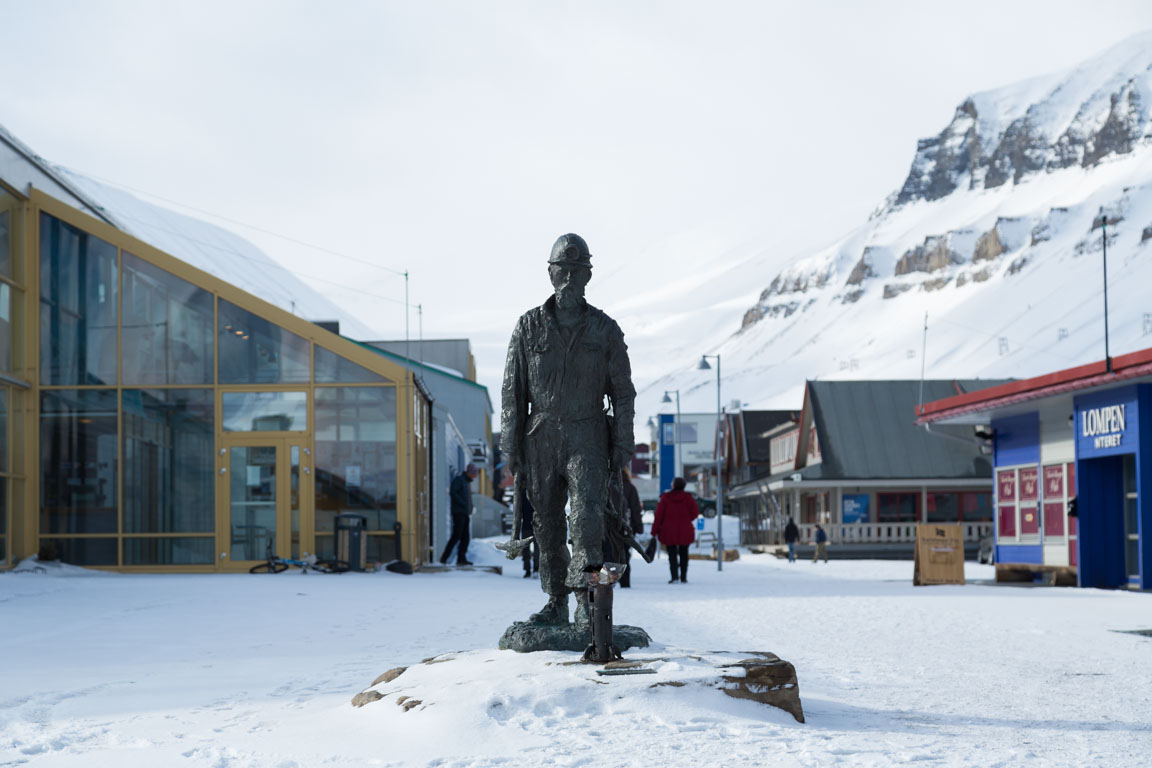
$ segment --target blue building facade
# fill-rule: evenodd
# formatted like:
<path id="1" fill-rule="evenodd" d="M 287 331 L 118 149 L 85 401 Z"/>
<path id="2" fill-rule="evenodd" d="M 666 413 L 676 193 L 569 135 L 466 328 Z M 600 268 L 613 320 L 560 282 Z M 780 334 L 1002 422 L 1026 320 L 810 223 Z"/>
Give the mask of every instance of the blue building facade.
<path id="1" fill-rule="evenodd" d="M 976 434 L 992 438 L 995 475 L 995 560 L 998 565 L 1032 567 L 1035 572 L 1061 567 L 1074 568 L 1081 587 L 1152 589 L 1152 353 L 1150 349 L 1092 364 L 924 404 L 917 412 L 921 424 L 973 425 Z"/>

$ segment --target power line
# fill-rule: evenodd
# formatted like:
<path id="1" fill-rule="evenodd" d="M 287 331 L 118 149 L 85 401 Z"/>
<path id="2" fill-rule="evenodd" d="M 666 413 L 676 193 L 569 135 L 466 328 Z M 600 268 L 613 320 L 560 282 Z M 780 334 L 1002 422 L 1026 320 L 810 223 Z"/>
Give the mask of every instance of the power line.
<path id="1" fill-rule="evenodd" d="M 128 185 L 89 173 L 79 173 L 69 169 L 72 173 L 97 180 L 107 184 L 154 198 L 176 206 L 272 236 L 308 248 L 342 258 L 391 273 L 397 276 L 404 276 L 406 272 L 355 257 L 321 246 L 316 245 L 260 226 L 241 221 L 236 219 L 179 202 L 152 192 Z"/>
<path id="2" fill-rule="evenodd" d="M 245 254 L 217 243 L 209 242 L 170 228 L 158 226 L 152 221 L 146 220 L 117 212 L 118 218 L 143 224 L 150 228 L 222 253 L 256 263 L 264 267 L 270 267 L 281 270 L 295 277 L 300 277 L 334 286 L 345 290 L 362 294 L 384 301 L 401 305 L 406 305 L 404 301 L 339 283 L 328 279 L 298 272 L 269 258 L 259 258 Z"/>

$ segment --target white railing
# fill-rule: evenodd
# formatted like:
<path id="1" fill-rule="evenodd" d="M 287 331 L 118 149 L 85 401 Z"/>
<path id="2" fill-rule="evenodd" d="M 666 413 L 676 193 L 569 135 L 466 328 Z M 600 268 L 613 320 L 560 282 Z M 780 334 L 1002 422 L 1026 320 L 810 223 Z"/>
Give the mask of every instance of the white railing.
<path id="1" fill-rule="evenodd" d="M 915 541 L 916 523 L 877 523 L 849 524 L 831 523 L 823 526 L 828 535 L 830 543 L 910 543 Z M 979 541 L 982 537 L 991 533 L 992 523 L 961 523 L 964 541 Z M 799 524 L 801 543 L 812 543 L 815 539 L 815 524 L 810 524 Z"/>

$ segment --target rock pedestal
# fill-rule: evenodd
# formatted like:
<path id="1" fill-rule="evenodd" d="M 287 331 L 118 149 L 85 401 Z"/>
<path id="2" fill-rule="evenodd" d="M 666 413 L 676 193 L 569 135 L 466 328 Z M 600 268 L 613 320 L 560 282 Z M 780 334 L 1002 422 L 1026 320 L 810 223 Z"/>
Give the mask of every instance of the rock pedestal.
<path id="1" fill-rule="evenodd" d="M 698 652 L 666 648 L 645 658 L 632 658 L 603 664 L 583 662 L 578 655 L 588 641 L 585 634 L 557 632 L 553 639 L 564 637 L 580 643 L 566 652 L 548 651 L 524 655 L 493 650 L 480 650 L 439 655 L 410 666 L 391 668 L 351 700 L 356 708 L 387 699 L 396 706 L 381 710 L 394 717 L 438 717 L 450 723 L 482 718 L 485 713 L 500 725 L 518 719 L 527 723 L 537 717 L 535 704 L 544 696 L 552 709 L 560 702 L 581 702 L 581 707 L 596 706 L 597 696 L 603 706 L 610 708 L 623 697 L 655 706 L 664 698 L 679 699 L 684 692 L 711 689 L 737 699 L 749 700 L 787 713 L 799 723 L 805 722 L 794 665 L 769 652 Z"/>

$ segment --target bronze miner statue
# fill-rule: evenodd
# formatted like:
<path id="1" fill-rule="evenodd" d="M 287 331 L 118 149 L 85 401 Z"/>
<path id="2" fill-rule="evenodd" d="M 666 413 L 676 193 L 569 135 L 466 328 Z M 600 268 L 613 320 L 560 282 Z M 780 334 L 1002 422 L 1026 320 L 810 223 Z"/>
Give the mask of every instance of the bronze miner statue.
<path id="1" fill-rule="evenodd" d="M 502 387 L 501 444 L 518 489 L 524 487 L 535 511 L 532 528 L 540 551 L 540 583 L 549 600 L 541 610 L 510 628 L 500 646 L 523 650 L 537 649 L 506 641 L 512 631 L 569 625 L 568 594 L 577 595 L 573 624 L 586 644 L 591 619 L 588 598 L 589 575 L 602 569 L 606 523 L 611 528 L 619 522 L 608 510 L 610 477 L 628 464 L 634 449 L 633 426 L 635 393 L 623 331 L 606 313 L 586 303 L 584 292 L 592 271 L 589 248 L 580 236 L 566 233 L 555 242 L 547 266 L 554 293 L 543 305 L 522 314 L 511 337 Z M 630 544 L 631 533 L 625 527 L 623 539 Z M 570 513 L 565 517 L 565 502 L 570 502 Z"/>

